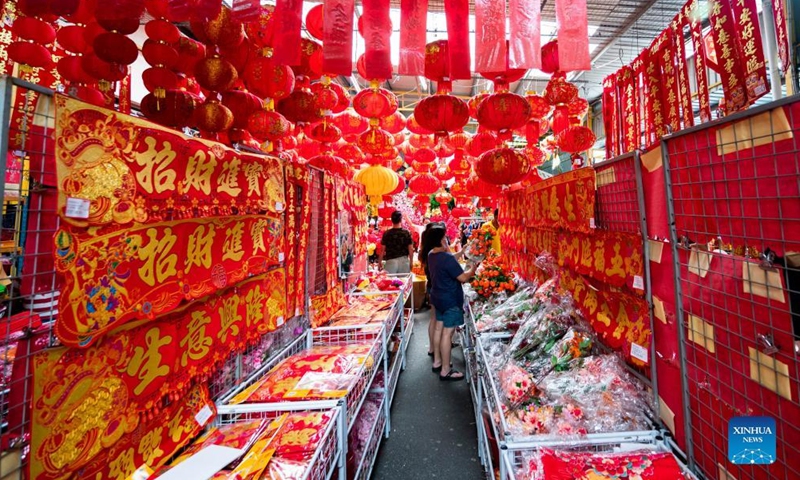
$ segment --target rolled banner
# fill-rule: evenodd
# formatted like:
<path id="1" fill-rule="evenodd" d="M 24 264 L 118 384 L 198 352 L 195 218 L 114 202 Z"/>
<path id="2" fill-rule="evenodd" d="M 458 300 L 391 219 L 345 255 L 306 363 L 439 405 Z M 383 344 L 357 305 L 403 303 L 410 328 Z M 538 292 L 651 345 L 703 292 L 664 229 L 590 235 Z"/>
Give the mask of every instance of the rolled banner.
<path id="1" fill-rule="evenodd" d="M 450 80 L 471 79 L 471 55 L 469 41 L 469 0 L 445 0 L 445 9 L 447 24 L 449 53 L 450 55 L 451 76 Z"/>
<path id="2" fill-rule="evenodd" d="M 323 20 L 323 71 L 328 74 L 342 75 L 349 76 L 352 72 L 352 51 L 354 24 L 354 0 L 325 0 L 323 6 L 324 11 Z"/>
<path id="3" fill-rule="evenodd" d="M 579 70 L 591 70 L 591 61 L 589 53 L 588 26 L 588 18 L 586 0 L 558 0 L 556 4 L 556 12 L 558 31 L 558 41 L 559 69 L 564 72 Z"/>
<path id="4" fill-rule="evenodd" d="M 302 0 L 277 0 L 275 10 L 275 23 L 274 45 L 280 48 L 275 48 L 273 55 L 274 59 L 278 65 L 300 65 L 301 61 L 301 50 Z"/>
<path id="5" fill-rule="evenodd" d="M 480 41 L 475 44 L 475 71 L 482 72 L 505 72 L 507 68 L 506 62 L 507 54 L 507 47 L 505 39 L 505 0 L 475 0 L 476 36 Z"/>
<path id="6" fill-rule="evenodd" d="M 428 0 L 401 0 L 400 54 L 398 72 L 402 75 L 424 75 L 427 20 L 427 14 Z"/>
<path id="7" fill-rule="evenodd" d="M 511 69 L 523 68 L 528 69 L 541 67 L 540 10 L 540 0 L 510 0 L 508 15 L 510 23 L 509 48 L 509 65 Z"/>
<path id="8" fill-rule="evenodd" d="M 362 0 L 363 12 L 365 47 L 365 69 L 368 78 L 385 80 L 392 77 L 392 68 L 390 52 L 390 38 L 392 31 L 392 26 L 389 14 L 390 0 Z"/>

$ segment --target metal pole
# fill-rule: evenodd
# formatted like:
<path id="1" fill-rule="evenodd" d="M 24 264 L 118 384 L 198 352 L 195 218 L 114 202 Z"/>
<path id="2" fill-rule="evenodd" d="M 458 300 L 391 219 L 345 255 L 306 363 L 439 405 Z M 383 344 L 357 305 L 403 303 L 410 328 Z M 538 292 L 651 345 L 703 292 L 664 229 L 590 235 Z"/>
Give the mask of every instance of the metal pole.
<path id="1" fill-rule="evenodd" d="M 774 101 L 783 97 L 780 73 L 778 65 L 779 61 L 774 19 L 772 15 L 772 0 L 762 0 L 762 16 L 764 24 L 764 45 L 766 49 L 766 56 L 768 61 L 772 94 Z"/>
<path id="2" fill-rule="evenodd" d="M 689 387 L 690 389 L 687 362 L 685 325 L 683 307 L 683 299 L 678 256 L 678 236 L 675 223 L 674 200 L 670 174 L 669 157 L 667 149 L 667 141 L 662 138 L 661 143 L 663 168 L 665 177 L 665 187 L 667 198 L 668 219 L 670 227 L 670 239 L 672 251 L 674 285 L 675 291 L 675 300 L 676 318 L 678 326 L 678 340 L 681 374 L 681 383 L 684 418 L 684 428 L 686 439 L 686 451 L 688 467 L 695 472 L 695 462 L 693 450 L 691 415 Z"/>

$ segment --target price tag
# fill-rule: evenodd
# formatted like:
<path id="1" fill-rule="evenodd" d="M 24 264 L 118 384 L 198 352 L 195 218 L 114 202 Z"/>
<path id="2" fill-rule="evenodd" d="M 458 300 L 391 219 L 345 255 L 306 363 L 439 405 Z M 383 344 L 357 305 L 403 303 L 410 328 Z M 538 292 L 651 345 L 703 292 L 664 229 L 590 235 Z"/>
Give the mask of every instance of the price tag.
<path id="1" fill-rule="evenodd" d="M 284 253 L 282 252 L 281 251 L 278 255 L 278 259 L 280 262 L 284 261 L 285 257 Z"/>
<path id="2" fill-rule="evenodd" d="M 212 409 L 207 405 L 206 405 L 195 415 L 195 419 L 200 426 L 205 426 L 211 417 L 212 417 L 213 413 Z"/>
<path id="3" fill-rule="evenodd" d="M 644 347 L 635 343 L 631 343 L 631 357 L 638 359 L 647 364 L 649 360 L 649 354 L 648 350 Z"/>
<path id="4" fill-rule="evenodd" d="M 633 288 L 635 289 L 644 290 L 644 284 L 643 277 L 636 275 L 633 278 Z"/>
<path id="5" fill-rule="evenodd" d="M 65 216 L 69 218 L 87 219 L 89 216 L 91 202 L 90 200 L 78 198 L 68 197 L 66 203 Z"/>
<path id="6" fill-rule="evenodd" d="M 146 480 L 155 472 L 149 468 L 145 463 L 137 469 L 131 476 L 131 480 Z"/>
<path id="7" fill-rule="evenodd" d="M 276 319 L 276 325 L 279 326 L 283 325 L 284 323 L 284 318 L 285 317 L 281 316 Z"/>
<path id="8" fill-rule="evenodd" d="M 589 220 L 590 228 L 596 228 L 595 218 L 590 218 Z"/>
<path id="9" fill-rule="evenodd" d="M 279 212 L 284 210 L 284 206 L 282 202 L 276 202 L 275 205 L 276 210 L 279 211 Z"/>

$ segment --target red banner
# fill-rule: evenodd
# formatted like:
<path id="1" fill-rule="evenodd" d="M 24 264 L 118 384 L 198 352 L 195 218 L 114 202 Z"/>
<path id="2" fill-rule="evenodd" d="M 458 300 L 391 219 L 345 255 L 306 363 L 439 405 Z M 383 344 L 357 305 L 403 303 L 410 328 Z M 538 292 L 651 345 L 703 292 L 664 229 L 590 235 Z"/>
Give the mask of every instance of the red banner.
<path id="1" fill-rule="evenodd" d="M 507 48 L 505 27 L 506 25 L 505 0 L 475 0 L 476 43 L 475 48 L 475 72 L 504 72 L 507 68 L 506 61 L 508 52 Z"/>
<path id="2" fill-rule="evenodd" d="M 617 94 L 616 75 L 612 74 L 604 79 L 603 84 L 602 104 L 604 128 L 606 136 L 606 158 L 613 158 L 620 154 L 620 149 L 618 137 L 619 135 L 619 129 L 617 125 L 617 114 L 618 110 L 617 99 Z"/>
<path id="3" fill-rule="evenodd" d="M 123 114 L 129 115 L 131 112 L 131 72 L 129 71 L 127 75 L 121 80 L 119 88 L 119 112 Z"/>
<path id="4" fill-rule="evenodd" d="M 289 201 L 286 216 L 286 243 L 289 248 L 286 261 L 287 307 L 287 316 L 291 317 L 304 314 L 305 308 L 305 294 L 306 260 L 309 238 L 309 232 L 311 220 L 310 175 L 307 167 L 300 165 L 287 165 L 286 169 L 287 181 L 287 197 Z"/>
<path id="5" fill-rule="evenodd" d="M 784 72 L 790 67 L 789 54 L 789 42 L 786 18 L 786 2 L 783 0 L 773 0 L 772 2 L 774 23 L 775 23 L 775 31 L 777 39 L 778 55 L 781 62 L 781 67 Z"/>
<path id="6" fill-rule="evenodd" d="M 620 100 L 620 110 L 626 113 L 622 117 L 621 130 L 622 144 L 621 153 L 626 153 L 635 150 L 639 145 L 640 130 L 636 113 L 636 81 L 633 70 L 629 67 L 625 66 L 617 72 L 617 84 Z"/>
<path id="7" fill-rule="evenodd" d="M 447 22 L 448 42 L 448 47 L 450 58 L 451 76 L 450 80 L 471 79 L 471 54 L 469 41 L 469 0 L 445 0 L 445 9 Z"/>
<path id="8" fill-rule="evenodd" d="M 541 68 L 541 43 L 540 0 L 510 0 L 508 16 L 510 24 L 509 47 L 509 68 L 513 69 L 518 68 L 530 69 L 535 68 Z"/>
<path id="9" fill-rule="evenodd" d="M 419 75 L 424 75 L 427 22 L 427 16 L 428 0 L 401 0 L 401 20 L 400 39 L 399 74 L 412 76 Z"/>
<path id="10" fill-rule="evenodd" d="M 711 115 L 709 99 L 709 89 L 706 62 L 705 44 L 702 34 L 702 26 L 699 20 L 692 14 L 690 23 L 692 40 L 695 53 L 695 72 L 699 107 L 699 114 L 701 122 L 707 122 L 711 120 Z"/>
<path id="11" fill-rule="evenodd" d="M 648 114 L 645 129 L 649 133 L 648 138 L 650 142 L 659 141 L 666 133 L 664 106 L 662 102 L 663 88 L 660 64 L 656 51 L 652 49 L 646 49 L 647 55 L 645 63 L 645 70 L 647 82 L 647 97 L 649 101 L 647 106 Z"/>
<path id="12" fill-rule="evenodd" d="M 266 211 L 279 212 L 284 209 L 283 174 L 279 158 L 245 154 L 217 143 L 190 137 L 141 119 L 131 117 L 58 95 L 56 99 L 56 160 L 59 186 L 58 207 L 63 220 L 75 225 L 86 226 L 121 225 L 133 223 L 150 223 L 168 220 L 238 214 L 258 214 Z M 82 202 L 83 212 L 73 206 Z"/>
<path id="13" fill-rule="evenodd" d="M 683 37 L 684 24 L 679 20 L 680 16 L 672 23 L 672 30 L 675 60 L 675 64 L 677 76 L 677 89 L 680 102 L 682 125 L 683 128 L 688 128 L 694 125 L 694 117 L 690 87 L 686 59 L 685 45 Z"/>
<path id="14" fill-rule="evenodd" d="M 735 23 L 731 6 L 728 0 L 713 0 L 709 10 L 709 17 L 711 24 L 716 54 L 720 68 L 720 73 L 722 78 L 723 90 L 725 94 L 725 108 L 730 113 L 741 109 L 747 106 L 748 100 L 744 83 L 743 66 L 740 61 Z"/>
<path id="15" fill-rule="evenodd" d="M 351 75 L 353 70 L 352 59 L 353 53 L 354 10 L 355 0 L 324 0 L 323 29 L 323 71 L 328 74 L 342 75 L 347 76 Z"/>
<path id="16" fill-rule="evenodd" d="M 363 0 L 363 25 L 365 45 L 365 68 L 368 79 L 375 79 L 386 80 L 392 78 L 392 68 L 390 50 L 390 38 L 392 31 L 392 24 L 389 16 L 390 0 Z"/>
<path id="17" fill-rule="evenodd" d="M 656 49 L 662 74 L 661 81 L 663 86 L 662 91 L 662 104 L 664 108 L 665 118 L 665 122 L 672 132 L 677 132 L 680 128 L 680 113 L 679 92 L 675 64 L 676 53 L 672 35 L 670 31 L 665 31 L 660 38 L 660 47 Z"/>
<path id="18" fill-rule="evenodd" d="M 591 69 L 591 62 L 589 51 L 588 17 L 586 0 L 558 0 L 556 4 L 556 17 L 558 28 L 558 43 L 559 69 L 565 72 Z"/>
<path id="19" fill-rule="evenodd" d="M 550 178 L 531 187 L 528 191 L 528 199 L 525 206 L 528 224 L 532 226 L 586 233 L 591 231 L 594 218 L 595 194 L 595 171 L 591 168 L 582 168 Z"/>
<path id="20" fill-rule="evenodd" d="M 731 0 L 733 16 L 736 20 L 736 27 L 742 64 L 745 77 L 745 85 L 750 104 L 770 91 L 770 85 L 767 78 L 757 7 L 755 0 Z"/>
<path id="21" fill-rule="evenodd" d="M 278 65 L 301 65 L 301 40 L 302 10 L 303 0 L 277 0 L 274 12 L 274 43 L 278 48 L 274 49 L 273 58 Z M 326 8 L 326 18 L 341 18 L 332 13 L 337 10 Z M 352 52 L 348 49 L 348 59 L 352 62 Z M 352 36 L 353 28 L 349 28 L 347 35 Z M 350 23 L 352 27 L 352 13 Z M 329 74 L 338 72 L 325 72 Z M 350 70 L 347 75 L 353 72 Z"/>

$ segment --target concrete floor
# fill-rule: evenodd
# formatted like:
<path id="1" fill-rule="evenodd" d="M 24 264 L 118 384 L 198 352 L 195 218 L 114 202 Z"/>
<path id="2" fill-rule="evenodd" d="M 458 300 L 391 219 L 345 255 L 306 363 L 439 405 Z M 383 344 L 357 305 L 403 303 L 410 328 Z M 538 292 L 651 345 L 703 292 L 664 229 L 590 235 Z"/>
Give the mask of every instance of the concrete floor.
<path id="1" fill-rule="evenodd" d="M 478 456 L 475 420 L 467 381 L 453 382 L 441 382 L 431 370 L 432 360 L 426 355 L 428 344 L 427 327 L 431 312 L 423 312 L 414 317 L 415 326 L 408 351 L 407 369 L 400 375 L 399 383 L 391 412 L 392 430 L 389 439 L 384 439 L 372 475 L 372 480 L 479 480 L 485 478 Z M 461 349 L 453 349 L 453 367 L 463 373 L 465 368 Z"/>

